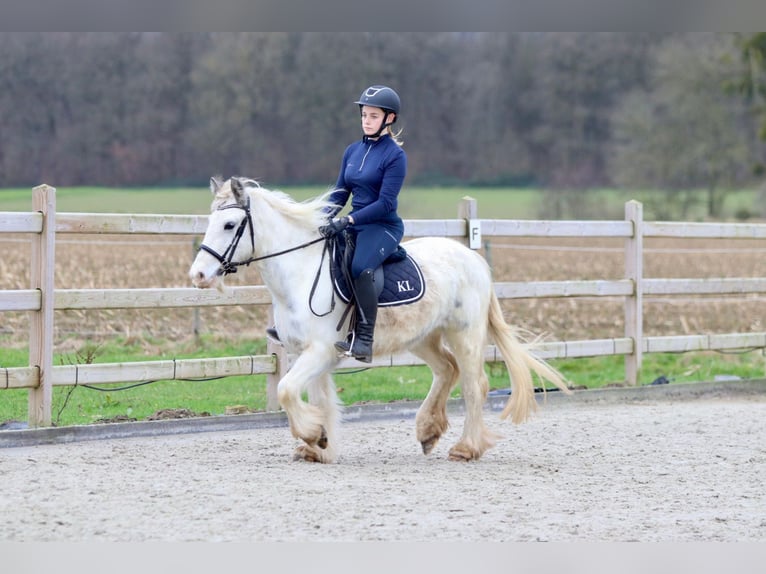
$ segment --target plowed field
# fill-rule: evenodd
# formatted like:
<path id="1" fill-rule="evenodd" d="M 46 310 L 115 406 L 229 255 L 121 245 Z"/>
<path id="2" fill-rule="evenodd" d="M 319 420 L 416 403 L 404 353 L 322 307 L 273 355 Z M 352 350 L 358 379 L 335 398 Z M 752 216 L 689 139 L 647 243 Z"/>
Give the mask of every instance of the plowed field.
<path id="1" fill-rule="evenodd" d="M 187 270 L 194 254 L 193 238 L 145 236 L 69 236 L 56 242 L 55 284 L 57 289 L 188 287 Z M 222 307 L 193 309 L 57 311 L 55 318 L 55 345 L 65 345 L 79 338 L 100 339 L 113 336 L 148 338 L 158 341 L 182 341 L 192 337 L 195 323 L 203 332 L 216 335 L 261 338 L 268 319 L 267 307 Z M 482 251 L 490 261 L 497 281 L 610 279 L 623 277 L 623 250 L 621 240 L 494 238 Z M 657 278 L 766 277 L 766 242 L 754 240 L 654 240 L 645 240 L 644 277 Z M 703 296 L 645 297 L 645 336 L 703 333 L 758 332 L 766 330 L 763 295 Z M 552 340 L 572 340 L 623 336 L 623 304 L 621 298 L 510 299 L 503 302 L 507 320 Z M 0 235 L 0 289 L 29 289 L 29 241 L 23 237 Z M 1 316 L 0 331 L 14 344 L 25 345 L 28 337 L 28 314 L 8 311 Z M 228 285 L 259 284 L 261 279 L 253 265 L 226 279 Z"/>

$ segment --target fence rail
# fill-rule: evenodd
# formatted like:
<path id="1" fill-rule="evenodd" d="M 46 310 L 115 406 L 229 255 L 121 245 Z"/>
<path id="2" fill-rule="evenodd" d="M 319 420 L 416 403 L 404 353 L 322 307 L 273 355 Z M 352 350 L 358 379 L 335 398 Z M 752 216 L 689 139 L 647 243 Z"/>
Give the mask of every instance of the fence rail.
<path id="1" fill-rule="evenodd" d="M 128 289 L 53 289 L 56 235 L 75 234 L 150 234 L 203 235 L 208 216 L 175 215 L 55 213 L 55 189 L 46 185 L 33 188 L 32 213 L 0 212 L 0 233 L 24 233 L 32 236 L 30 289 L 0 291 L 0 311 L 30 311 L 29 367 L 0 368 L 0 389 L 29 389 L 29 426 L 50 426 L 52 387 L 60 385 L 115 383 L 143 380 L 189 379 L 263 374 L 267 375 L 268 408 L 276 410 L 276 383 L 290 366 L 290 359 L 281 347 L 269 344 L 268 354 L 235 357 L 53 366 L 53 310 L 118 309 L 146 309 L 232 305 L 271 305 L 270 295 L 264 286 L 233 287 L 224 292 L 186 288 Z M 454 220 L 405 220 L 405 236 L 414 237 L 439 235 L 464 239 L 472 247 L 480 246 L 482 237 L 540 237 L 615 238 L 624 240 L 625 277 L 615 280 L 495 282 L 495 290 L 500 299 L 592 297 L 622 297 L 624 301 L 625 337 L 593 340 L 548 342 L 535 347 L 537 354 L 545 359 L 621 355 L 625 357 L 625 380 L 632 385 L 638 382 L 644 353 L 766 348 L 766 333 L 744 333 L 643 337 L 643 295 L 749 295 L 766 293 L 766 278 L 647 279 L 643 277 L 643 239 L 647 237 L 685 238 L 766 239 L 766 224 L 665 222 L 644 222 L 641 204 L 632 200 L 625 205 L 625 221 L 545 221 L 478 219 L 476 201 L 465 197 Z M 408 352 L 396 356 L 377 357 L 371 365 L 379 367 L 422 364 L 421 360 Z M 501 361 L 497 349 L 489 344 L 484 354 L 486 361 Z M 358 366 L 351 358 L 340 362 L 339 368 Z"/>

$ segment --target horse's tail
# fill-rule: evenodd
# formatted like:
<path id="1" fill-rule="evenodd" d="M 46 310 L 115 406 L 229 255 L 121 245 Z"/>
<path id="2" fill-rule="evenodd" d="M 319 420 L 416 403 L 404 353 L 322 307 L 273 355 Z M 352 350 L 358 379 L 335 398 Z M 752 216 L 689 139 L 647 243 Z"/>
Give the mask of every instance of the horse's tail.
<path id="1" fill-rule="evenodd" d="M 501 418 L 505 419 L 510 415 L 513 423 L 521 423 L 527 420 L 529 416 L 536 408 L 535 392 L 532 377 L 533 372 L 539 376 L 543 381 L 548 380 L 565 393 L 572 394 L 565 382 L 563 375 L 543 360 L 531 354 L 520 340 L 515 331 L 504 319 L 499 302 L 494 290 L 492 290 L 488 321 L 489 333 L 500 352 L 508 368 L 511 381 L 511 395 L 501 414 Z"/>

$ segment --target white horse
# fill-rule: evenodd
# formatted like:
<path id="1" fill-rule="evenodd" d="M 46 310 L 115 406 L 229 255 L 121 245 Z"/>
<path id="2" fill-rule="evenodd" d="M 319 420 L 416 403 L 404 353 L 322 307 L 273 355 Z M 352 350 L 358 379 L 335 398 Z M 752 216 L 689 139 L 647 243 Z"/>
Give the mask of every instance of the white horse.
<path id="1" fill-rule="evenodd" d="M 288 352 L 298 355 L 293 366 L 278 384 L 278 400 L 287 415 L 292 435 L 304 442 L 296 449 L 294 459 L 333 463 L 339 456 L 336 431 L 342 410 L 331 374 L 341 358 L 333 344 L 344 336 L 335 330 L 343 316 L 345 305 L 333 306 L 333 288 L 328 271 L 323 270 L 315 284 L 325 240 L 318 234 L 317 227 L 327 223 L 327 195 L 305 202 L 296 202 L 282 192 L 267 190 L 251 179 L 234 177 L 223 183 L 211 178 L 210 187 L 214 197 L 204 241 L 188 273 L 196 288 L 222 288 L 222 276 L 235 270 L 237 265 L 255 263 L 272 297 L 277 331 Z M 469 461 L 479 459 L 499 438 L 484 425 L 483 410 L 489 387 L 484 368 L 483 352 L 489 336 L 495 342 L 509 370 L 512 393 L 500 417 L 511 416 L 513 423 L 523 423 L 537 406 L 532 373 L 570 393 L 560 373 L 531 353 L 504 319 L 485 259 L 459 242 L 448 238 L 430 237 L 411 240 L 402 244 L 410 256 L 419 263 L 426 285 L 422 299 L 404 306 L 383 307 L 379 310 L 374 340 L 375 356 L 410 351 L 428 364 L 434 374 L 431 388 L 416 416 L 416 436 L 425 455 L 430 453 L 448 426 L 446 404 L 452 390 L 459 381 L 466 410 L 464 430 L 459 441 L 449 450 L 449 460 Z M 309 403 L 301 398 L 305 390 Z"/>

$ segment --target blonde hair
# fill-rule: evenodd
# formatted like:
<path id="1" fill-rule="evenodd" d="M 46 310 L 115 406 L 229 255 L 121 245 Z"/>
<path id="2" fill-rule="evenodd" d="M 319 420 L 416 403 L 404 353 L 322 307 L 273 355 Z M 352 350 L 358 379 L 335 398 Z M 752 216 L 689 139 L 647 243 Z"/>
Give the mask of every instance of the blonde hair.
<path id="1" fill-rule="evenodd" d="M 392 125 L 388 125 L 385 131 L 389 134 L 391 138 L 398 146 L 402 147 L 404 143 L 400 136 L 403 130 L 400 129 L 396 132 L 394 132 Z"/>

